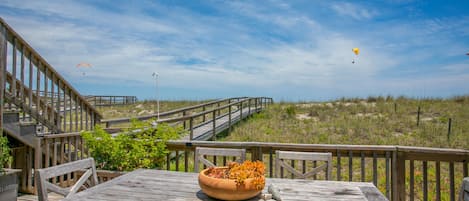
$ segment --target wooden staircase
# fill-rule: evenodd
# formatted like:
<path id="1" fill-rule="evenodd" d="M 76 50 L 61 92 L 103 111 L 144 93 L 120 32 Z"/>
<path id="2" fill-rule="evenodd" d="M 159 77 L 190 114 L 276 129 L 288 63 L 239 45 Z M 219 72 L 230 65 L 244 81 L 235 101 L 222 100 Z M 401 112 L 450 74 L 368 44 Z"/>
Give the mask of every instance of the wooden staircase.
<path id="1" fill-rule="evenodd" d="M 34 177 L 34 169 L 56 165 L 84 157 L 84 147 L 77 137 L 60 138 L 65 133 L 77 133 L 78 137 L 81 130 L 90 130 L 103 119 L 100 113 L 90 103 L 17 33 L 0 17 L 0 92 L 0 133 L 7 136 L 12 149 L 14 161 L 11 168 L 22 169 L 20 184 L 20 192 L 35 192 Z"/>

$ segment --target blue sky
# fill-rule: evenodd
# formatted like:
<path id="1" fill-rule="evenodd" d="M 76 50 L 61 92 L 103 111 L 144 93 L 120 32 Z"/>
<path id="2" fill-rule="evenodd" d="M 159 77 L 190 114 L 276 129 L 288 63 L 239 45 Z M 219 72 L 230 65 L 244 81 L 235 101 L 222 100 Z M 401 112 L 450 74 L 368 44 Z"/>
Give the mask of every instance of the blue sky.
<path id="1" fill-rule="evenodd" d="M 156 86 L 152 73 L 157 71 L 159 75 L 160 97 L 167 100 L 220 98 L 239 96 L 268 96 L 278 100 L 301 101 L 309 100 L 318 101 L 346 97 L 362 97 L 384 95 L 420 97 L 446 97 L 469 94 L 469 56 L 464 55 L 469 51 L 469 1 L 423 1 L 401 0 L 377 1 L 281 1 L 277 0 L 261 1 L 89 1 L 64 1 L 54 0 L 40 1 L 0 0 L 0 16 L 8 23 L 59 72 L 83 94 L 118 95 L 134 95 L 141 99 L 155 99 Z M 86 62 L 93 66 L 89 69 L 77 69 L 76 64 Z M 355 47 L 360 48 L 360 54 L 356 57 L 351 50 Z"/>

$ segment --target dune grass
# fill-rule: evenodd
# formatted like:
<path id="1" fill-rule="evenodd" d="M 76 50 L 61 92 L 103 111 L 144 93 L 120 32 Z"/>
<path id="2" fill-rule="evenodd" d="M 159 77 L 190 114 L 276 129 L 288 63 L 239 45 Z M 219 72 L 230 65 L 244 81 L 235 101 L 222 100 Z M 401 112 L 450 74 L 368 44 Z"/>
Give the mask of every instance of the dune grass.
<path id="1" fill-rule="evenodd" d="M 367 99 L 341 99 L 336 101 L 319 103 L 278 103 L 271 106 L 264 112 L 255 115 L 247 121 L 237 125 L 227 137 L 222 140 L 229 141 L 249 141 L 295 143 L 320 144 L 356 144 L 379 145 L 396 145 L 453 148 L 469 149 L 469 142 L 467 138 L 469 131 L 469 96 L 462 96 L 449 99 L 427 99 L 419 100 L 402 97 L 397 98 L 389 97 L 371 97 Z M 448 139 L 448 130 L 450 117 L 451 119 L 451 131 Z M 417 125 L 418 107 L 420 107 L 419 124 Z"/>

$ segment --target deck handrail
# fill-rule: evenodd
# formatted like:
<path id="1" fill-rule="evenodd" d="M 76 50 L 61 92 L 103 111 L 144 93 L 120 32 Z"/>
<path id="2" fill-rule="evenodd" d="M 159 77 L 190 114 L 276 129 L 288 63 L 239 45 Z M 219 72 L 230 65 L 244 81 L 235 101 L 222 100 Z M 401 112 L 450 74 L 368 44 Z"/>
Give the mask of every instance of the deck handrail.
<path id="1" fill-rule="evenodd" d="M 7 57 L 11 55 L 11 74 L 13 75 L 14 83 L 19 80 L 21 84 L 18 90 L 16 84 L 11 84 L 7 90 L 13 95 L 13 98 L 19 100 L 24 103 L 19 108 L 25 109 L 26 106 L 31 110 L 37 110 L 36 113 L 42 115 L 44 119 L 56 126 L 51 128 L 45 125 L 49 133 L 55 133 L 76 131 L 93 128 L 96 123 L 102 119 L 102 115 L 63 77 L 35 50 L 17 33 L 0 17 L 0 27 L 2 36 L 0 41 L 3 51 L 3 55 L 0 56 L 1 70 L 8 71 L 7 65 Z M 64 104 L 54 104 L 55 100 L 49 101 L 42 101 L 48 103 L 50 107 L 55 109 L 55 112 L 59 112 L 63 109 L 64 116 L 53 115 L 39 106 L 40 99 L 55 99 L 55 97 L 46 97 L 49 91 L 53 93 L 59 93 L 63 97 L 57 97 L 56 102 L 60 102 L 65 100 Z M 11 43 L 12 54 L 8 56 L 8 43 Z M 32 96 L 33 91 L 35 91 L 37 101 L 33 101 Z M 45 97 L 40 97 L 39 91 L 45 91 Z M 28 85 L 26 85 L 25 75 L 29 75 L 29 80 Z M 23 88 L 29 88 L 29 94 L 24 93 Z M 6 79 L 2 79 L 2 84 L 6 84 Z M 25 63 L 27 58 L 29 64 Z M 19 71 L 20 75 L 18 75 L 17 66 Z M 85 126 L 82 125 L 85 121 Z"/>
<path id="2" fill-rule="evenodd" d="M 190 172 L 194 158 L 194 151 L 196 147 L 230 148 L 241 148 L 247 150 L 247 159 L 264 161 L 266 165 L 266 176 L 273 177 L 275 170 L 273 163 L 276 150 L 285 151 L 330 152 L 333 156 L 333 169 L 332 180 L 349 181 L 371 182 L 381 190 L 383 194 L 391 200 L 402 200 L 419 198 L 425 200 L 441 200 L 444 196 L 449 200 L 455 200 L 463 177 L 468 177 L 469 150 L 457 149 L 403 146 L 395 145 L 353 145 L 331 144 L 305 144 L 258 142 L 229 142 L 207 141 L 193 141 L 171 140 L 165 144 L 170 151 L 167 155 L 164 169 Z M 69 133 L 71 134 L 51 135 L 40 139 L 41 149 L 54 149 L 52 158 L 57 158 L 61 155 L 73 156 L 66 159 L 76 160 L 83 159 L 84 155 L 80 154 L 75 157 L 68 152 L 61 154 L 59 149 L 63 144 L 75 146 L 82 150 L 87 151 L 79 133 Z M 42 161 L 38 159 L 37 168 L 53 166 L 52 161 Z M 227 159 L 222 157 L 215 158 L 206 158 L 213 162 L 218 161 L 221 166 Z M 420 179 L 416 180 L 416 175 L 420 175 Z M 64 179 L 56 182 L 68 182 Z M 430 191 L 437 192 L 429 194 Z"/>

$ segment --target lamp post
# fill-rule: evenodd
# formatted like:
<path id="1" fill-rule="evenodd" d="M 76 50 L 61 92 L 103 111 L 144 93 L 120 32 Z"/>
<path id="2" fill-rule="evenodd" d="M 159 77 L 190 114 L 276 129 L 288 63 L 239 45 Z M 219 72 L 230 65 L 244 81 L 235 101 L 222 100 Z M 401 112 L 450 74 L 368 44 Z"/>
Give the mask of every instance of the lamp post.
<path id="1" fill-rule="evenodd" d="M 153 72 L 152 76 L 155 78 L 156 82 L 156 91 L 157 107 L 157 122 L 159 119 L 159 106 L 160 108 L 159 101 L 159 95 L 158 82 L 158 78 L 159 74 L 157 72 Z"/>

